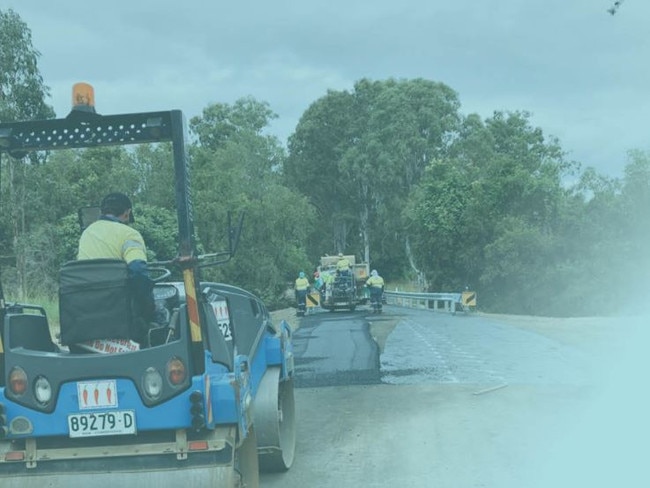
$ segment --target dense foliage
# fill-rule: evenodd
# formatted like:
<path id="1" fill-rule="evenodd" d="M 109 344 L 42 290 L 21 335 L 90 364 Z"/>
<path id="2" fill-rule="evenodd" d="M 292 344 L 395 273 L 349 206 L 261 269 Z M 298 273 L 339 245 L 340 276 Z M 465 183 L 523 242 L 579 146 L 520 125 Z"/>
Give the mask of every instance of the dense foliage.
<path id="1" fill-rule="evenodd" d="M 599 176 L 592 168 L 581 169 L 579 163 L 566 161 L 560 144 L 531 123 L 530 115 L 524 112 L 506 113 L 497 111 L 485 120 L 475 114 L 461 115 L 455 92 L 442 84 L 424 80 L 359 81 L 352 92 L 329 92 L 306 110 L 289 142 L 289 156 L 284 168 L 288 185 L 308 196 L 318 212 L 320 239 L 309 241 L 312 255 L 333 250 L 368 257 L 389 281 L 414 280 L 425 290 L 457 292 L 468 288 L 478 292 L 480 307 L 486 310 L 532 314 L 577 315 L 619 312 L 643 305 L 636 297 L 647 294 L 650 283 L 649 225 L 642 211 L 650 202 L 650 158 L 642 152 L 631 152 L 623 181 Z"/>
<path id="2" fill-rule="evenodd" d="M 329 91 L 307 108 L 285 148 L 267 130 L 275 115 L 267 103 L 246 97 L 231 104 L 211 104 L 189 122 L 195 225 L 200 253 L 227 249 L 226 216 L 244 214 L 244 228 L 235 259 L 220 267 L 204 269 L 202 278 L 243 286 L 262 297 L 271 307 L 285 305 L 284 293 L 300 270 L 311 271 L 321 255 L 342 252 L 370 262 L 388 282 L 411 281 L 427 291 L 459 291 L 469 288 L 478 293 L 480 308 L 493 311 L 551 315 L 580 315 L 618 312 L 644 305 L 650 282 L 650 222 L 644 214 L 650 203 L 650 154 L 632 150 L 622 178 L 608 178 L 566 159 L 559 142 L 545 135 L 525 112 L 496 112 L 488 118 L 460 112 L 459 94 L 443 83 L 421 79 L 361 80 L 349 91 Z M 137 226 L 146 240 L 151 260 L 174 257 L 177 237 L 173 172 L 168 144 L 58 152 L 22 158 L 2 157 L 0 237 L 4 291 L 13 298 L 56 293 L 58 266 L 75 257 L 79 232 L 77 209 L 95 204 L 109 191 L 123 191 L 133 196 Z M 30 31 L 13 11 L 0 12 L 0 122 L 53 117 L 45 101 L 49 93 L 37 70 L 38 52 L 32 48 Z"/>

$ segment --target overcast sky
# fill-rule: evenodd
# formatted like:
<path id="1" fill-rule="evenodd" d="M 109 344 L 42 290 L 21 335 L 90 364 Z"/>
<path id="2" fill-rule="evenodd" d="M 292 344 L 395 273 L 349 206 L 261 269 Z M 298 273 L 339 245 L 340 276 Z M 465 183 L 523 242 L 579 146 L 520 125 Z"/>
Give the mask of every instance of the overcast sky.
<path id="1" fill-rule="evenodd" d="M 606 12 L 615 0 L 309 0 L 128 0 L 95 1 L 81 0 L 0 0 L 0 9 L 12 8 L 31 29 L 34 47 L 41 52 L 39 69 L 51 91 L 51 104 L 60 118 L 70 112 L 71 86 L 81 80 L 94 85 L 97 111 L 104 114 L 175 109 L 182 109 L 188 119 L 215 102 L 230 103 L 247 95 L 266 102 L 279 117 L 269 131 L 285 143 L 305 109 L 329 90 L 351 90 L 358 79 L 423 78 L 445 83 L 458 93 L 463 114 L 475 112 L 487 118 L 496 110 L 525 110 L 532 114 L 532 123 L 558 139 L 570 158 L 610 176 L 621 176 L 630 149 L 650 150 L 650 1 L 626 0 L 614 17 Z"/>

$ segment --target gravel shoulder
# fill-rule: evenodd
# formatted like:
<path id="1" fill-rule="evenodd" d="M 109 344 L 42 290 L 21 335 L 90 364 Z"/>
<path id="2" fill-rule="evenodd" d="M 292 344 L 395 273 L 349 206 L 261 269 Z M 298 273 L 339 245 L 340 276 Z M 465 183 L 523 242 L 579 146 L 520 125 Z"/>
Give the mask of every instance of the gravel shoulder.
<path id="1" fill-rule="evenodd" d="M 282 310 L 271 311 L 270 313 L 274 327 L 278 326 L 282 320 L 286 321 L 293 332 L 299 328 L 299 317 L 296 316 L 296 309 L 292 308 L 280 309 Z"/>
<path id="2" fill-rule="evenodd" d="M 505 324 L 510 325 L 542 335 L 560 343 L 590 352 L 611 354 L 624 351 L 633 345 L 634 338 L 643 333 L 644 325 L 650 321 L 646 316 L 588 317 L 559 318 L 516 315 L 479 313 L 483 318 Z"/>

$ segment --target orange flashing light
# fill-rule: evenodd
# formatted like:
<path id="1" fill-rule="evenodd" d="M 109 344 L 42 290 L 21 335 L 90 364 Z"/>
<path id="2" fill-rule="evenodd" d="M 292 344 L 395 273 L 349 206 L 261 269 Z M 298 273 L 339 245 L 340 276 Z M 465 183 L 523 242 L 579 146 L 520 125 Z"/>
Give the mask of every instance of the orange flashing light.
<path id="1" fill-rule="evenodd" d="M 81 82 L 73 85 L 72 98 L 72 110 L 77 110 L 89 112 L 95 112 L 95 107 L 94 88 L 88 83 Z"/>

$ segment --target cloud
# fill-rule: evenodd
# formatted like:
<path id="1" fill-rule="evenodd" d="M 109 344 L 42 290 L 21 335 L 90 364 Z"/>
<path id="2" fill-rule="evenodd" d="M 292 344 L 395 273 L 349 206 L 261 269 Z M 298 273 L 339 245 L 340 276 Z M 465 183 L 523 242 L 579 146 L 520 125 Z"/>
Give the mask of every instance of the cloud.
<path id="1" fill-rule="evenodd" d="M 42 52 L 40 67 L 46 83 L 52 87 L 52 101 L 59 116 L 69 111 L 70 86 L 81 79 L 96 85 L 96 97 L 104 113 L 181 108 L 191 118 L 212 102 L 231 103 L 244 95 L 268 102 L 279 117 L 273 127 L 282 140 L 290 134 L 306 108 L 329 90 L 350 90 L 358 79 L 423 78 L 446 83 L 459 94 L 463 112 L 488 116 L 495 110 L 526 110 L 533 114 L 532 123 L 541 127 L 546 134 L 558 136 L 564 149 L 584 164 L 615 176 L 621 174 L 628 149 L 648 147 L 646 90 L 650 80 L 650 69 L 646 63 L 650 50 L 646 27 L 650 10 L 646 2 L 627 3 L 615 17 L 607 14 L 608 2 L 549 0 L 478 2 L 471 0 L 437 2 L 380 0 L 351 2 L 338 0 L 304 2 L 297 0 L 223 2 L 147 0 L 87 4 L 81 0 L 45 2 L 38 0 L 5 0 L 31 28 L 35 47 Z"/>

